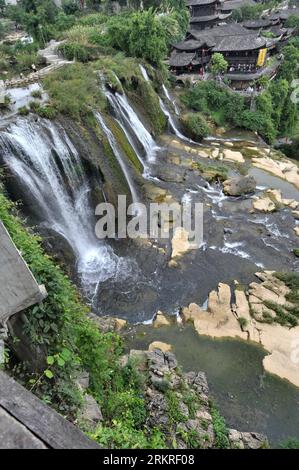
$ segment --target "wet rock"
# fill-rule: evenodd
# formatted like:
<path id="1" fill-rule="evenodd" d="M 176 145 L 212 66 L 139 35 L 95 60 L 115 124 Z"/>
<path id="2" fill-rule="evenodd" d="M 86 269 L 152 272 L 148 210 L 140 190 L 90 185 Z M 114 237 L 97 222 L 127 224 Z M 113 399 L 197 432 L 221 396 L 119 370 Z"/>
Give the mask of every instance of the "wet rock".
<path id="1" fill-rule="evenodd" d="M 268 442 L 267 437 L 262 434 L 250 432 L 241 432 L 233 429 L 229 429 L 229 440 L 231 444 L 232 448 L 239 449 L 261 449 L 269 447 L 269 443 Z"/>
<path id="2" fill-rule="evenodd" d="M 268 189 L 266 192 L 270 198 L 274 203 L 279 205 L 283 203 L 282 200 L 282 195 L 280 190 L 274 189 Z"/>
<path id="3" fill-rule="evenodd" d="M 172 346 L 170 344 L 158 341 L 153 341 L 149 346 L 149 351 L 153 351 L 155 349 L 159 349 L 163 352 L 167 352 L 171 350 L 172 348 Z"/>
<path id="4" fill-rule="evenodd" d="M 228 149 L 224 149 L 223 152 L 224 160 L 230 161 L 238 163 L 244 163 L 245 161 L 245 160 L 241 152 L 237 151 L 233 151 Z"/>
<path id="5" fill-rule="evenodd" d="M 170 324 L 170 322 L 169 321 L 161 311 L 158 311 L 156 315 L 155 319 L 153 323 L 153 327 L 155 328 L 159 328 L 163 326 L 169 326 Z"/>
<path id="6" fill-rule="evenodd" d="M 236 177 L 228 179 L 229 180 L 224 181 L 223 186 L 223 190 L 225 194 L 232 196 L 238 196 L 254 192 L 256 187 L 256 183 L 255 179 L 251 176 L 239 176 L 241 177 Z"/>
<path id="7" fill-rule="evenodd" d="M 272 212 L 276 210 L 276 206 L 274 202 L 268 197 L 262 197 L 253 201 L 253 208 L 256 210 L 263 212 Z"/>
<path id="8" fill-rule="evenodd" d="M 293 209 L 292 214 L 295 218 L 297 220 L 299 220 L 299 211 L 294 210 Z"/>
<path id="9" fill-rule="evenodd" d="M 126 320 L 108 316 L 104 316 L 102 317 L 95 314 L 91 312 L 90 311 L 87 315 L 92 321 L 101 331 L 105 333 L 115 331 L 119 331 L 124 328 L 127 324 Z"/>
<path id="10" fill-rule="evenodd" d="M 166 182 L 172 182 L 179 183 L 184 181 L 185 175 L 185 171 L 183 172 L 179 172 L 172 169 L 169 169 L 163 168 L 163 170 L 159 171 L 157 176 L 158 176 L 159 179 Z"/>
<path id="11" fill-rule="evenodd" d="M 282 203 L 286 206 L 292 208 L 290 209 L 295 209 L 297 208 L 299 204 L 296 200 L 292 199 L 282 199 Z"/>

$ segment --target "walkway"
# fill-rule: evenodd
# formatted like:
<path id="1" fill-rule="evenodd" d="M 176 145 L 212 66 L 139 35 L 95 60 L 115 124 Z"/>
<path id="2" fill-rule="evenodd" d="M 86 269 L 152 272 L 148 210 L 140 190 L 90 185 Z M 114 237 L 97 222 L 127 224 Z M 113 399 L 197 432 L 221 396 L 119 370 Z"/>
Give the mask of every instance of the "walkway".
<path id="1" fill-rule="evenodd" d="M 39 50 L 38 55 L 46 60 L 47 66 L 35 72 L 31 73 L 25 77 L 15 78 L 5 81 L 4 84 L 6 89 L 10 88 L 19 87 L 25 86 L 31 83 L 36 82 L 43 78 L 50 73 L 60 68 L 65 65 L 74 63 L 72 61 L 68 61 L 59 56 L 57 52 L 58 47 L 64 42 L 62 41 L 59 42 L 52 40 L 46 48 L 42 50 Z"/>

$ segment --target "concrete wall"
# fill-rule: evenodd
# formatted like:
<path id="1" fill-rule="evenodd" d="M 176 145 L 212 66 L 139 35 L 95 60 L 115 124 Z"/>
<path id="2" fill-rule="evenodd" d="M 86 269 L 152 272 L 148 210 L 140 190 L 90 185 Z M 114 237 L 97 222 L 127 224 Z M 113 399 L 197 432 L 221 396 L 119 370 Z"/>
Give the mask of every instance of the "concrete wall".
<path id="1" fill-rule="evenodd" d="M 46 293 L 44 289 L 40 288 L 24 260 L 11 239 L 7 231 L 0 220 L 0 324 L 6 321 L 9 317 L 18 312 L 25 309 L 33 304 L 41 302 L 45 297 Z"/>

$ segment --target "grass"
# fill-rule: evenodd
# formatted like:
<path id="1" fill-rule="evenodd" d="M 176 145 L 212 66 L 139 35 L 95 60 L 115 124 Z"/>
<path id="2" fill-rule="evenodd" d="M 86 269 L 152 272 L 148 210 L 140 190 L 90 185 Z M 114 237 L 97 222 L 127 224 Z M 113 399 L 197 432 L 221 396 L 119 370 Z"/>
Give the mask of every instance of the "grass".
<path id="1" fill-rule="evenodd" d="M 215 405 L 211 401 L 210 406 L 210 408 L 212 419 L 215 436 L 215 443 L 217 448 L 222 449 L 226 449 L 230 447 L 230 445 L 228 437 L 228 430 L 224 419 L 220 414 L 218 410 Z"/>
<path id="2" fill-rule="evenodd" d="M 228 169 L 225 165 L 217 164 L 209 165 L 198 162 L 197 162 L 193 164 L 194 169 L 195 169 L 199 170 L 203 177 L 205 179 L 209 182 L 216 181 L 225 181 L 228 177 Z"/>

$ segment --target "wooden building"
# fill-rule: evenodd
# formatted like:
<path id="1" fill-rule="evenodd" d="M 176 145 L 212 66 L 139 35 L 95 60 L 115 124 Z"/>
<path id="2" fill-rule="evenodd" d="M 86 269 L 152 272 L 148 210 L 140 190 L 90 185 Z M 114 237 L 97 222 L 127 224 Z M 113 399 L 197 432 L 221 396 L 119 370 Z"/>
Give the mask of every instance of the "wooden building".
<path id="1" fill-rule="evenodd" d="M 191 27 L 197 30 L 201 30 L 211 28 L 216 25 L 220 22 L 226 20 L 230 15 L 230 13 L 226 14 L 222 14 L 221 10 L 222 0 L 188 0 L 187 4 L 189 8 L 191 17 L 190 22 Z"/>
<path id="2" fill-rule="evenodd" d="M 229 65 L 230 72 L 254 72 L 258 67 L 258 60 L 260 51 L 266 49 L 266 38 L 260 37 L 255 31 L 251 31 L 236 23 L 232 23 L 227 25 L 217 26 L 210 30 L 204 31 L 198 31 L 190 28 L 185 41 L 175 44 L 169 62 L 172 71 L 177 74 L 184 73 L 203 73 L 210 61 L 213 53 L 218 52 L 224 56 Z"/>

